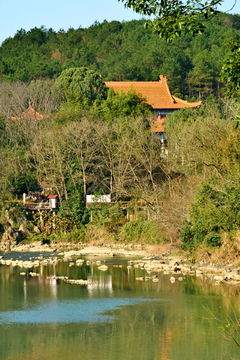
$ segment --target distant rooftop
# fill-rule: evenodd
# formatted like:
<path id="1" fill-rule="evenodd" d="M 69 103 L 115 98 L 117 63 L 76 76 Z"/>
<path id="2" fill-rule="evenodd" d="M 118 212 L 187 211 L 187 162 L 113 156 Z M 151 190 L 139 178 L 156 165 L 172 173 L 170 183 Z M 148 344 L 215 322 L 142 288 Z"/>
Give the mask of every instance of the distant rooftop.
<path id="1" fill-rule="evenodd" d="M 201 105 L 201 101 L 197 102 L 190 103 L 186 101 L 180 99 L 172 95 L 171 94 L 167 82 L 167 78 L 160 75 L 160 81 L 152 82 L 134 82 L 126 81 L 122 82 L 116 81 L 110 81 L 104 82 L 108 88 L 113 87 L 114 92 L 120 92 L 122 89 L 125 93 L 133 88 L 135 92 L 139 93 L 146 99 L 148 104 L 152 106 L 152 108 L 156 110 L 159 109 L 171 109 L 175 110 L 188 107 L 193 108 Z"/>
<path id="2" fill-rule="evenodd" d="M 32 104 L 33 103 L 29 102 L 29 106 L 28 109 L 19 116 L 13 116 L 12 115 L 11 120 L 16 121 L 18 119 L 35 120 L 42 120 L 44 117 L 45 116 L 39 113 L 35 110 L 33 109 Z"/>

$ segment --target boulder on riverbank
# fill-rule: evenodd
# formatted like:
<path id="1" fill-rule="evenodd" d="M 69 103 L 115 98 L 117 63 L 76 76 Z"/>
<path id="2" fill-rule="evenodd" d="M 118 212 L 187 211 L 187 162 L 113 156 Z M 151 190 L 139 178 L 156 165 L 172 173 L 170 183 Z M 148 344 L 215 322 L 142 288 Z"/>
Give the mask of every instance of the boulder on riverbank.
<path id="1" fill-rule="evenodd" d="M 19 228 L 19 232 L 20 231 L 26 236 L 30 234 L 29 230 L 27 228 L 24 224 L 21 224 Z"/>
<path id="2" fill-rule="evenodd" d="M 22 241 L 24 239 L 25 235 L 25 233 L 21 230 L 17 230 L 14 228 L 9 227 L 4 233 L 2 237 L 1 244 L 3 246 L 15 245 Z"/>

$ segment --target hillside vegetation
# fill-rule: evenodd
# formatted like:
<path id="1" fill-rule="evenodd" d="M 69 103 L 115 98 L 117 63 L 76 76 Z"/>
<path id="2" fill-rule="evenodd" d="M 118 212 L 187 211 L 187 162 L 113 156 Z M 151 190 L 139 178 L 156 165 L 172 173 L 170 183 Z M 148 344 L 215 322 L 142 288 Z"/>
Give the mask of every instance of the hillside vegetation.
<path id="1" fill-rule="evenodd" d="M 220 72 L 224 56 L 223 43 L 226 36 L 238 35 L 239 16 L 221 15 L 207 24 L 207 31 L 201 37 L 179 39 L 170 44 L 163 42 L 142 27 L 143 21 L 119 22 L 96 24 L 89 28 L 56 33 L 51 30 L 34 29 L 27 33 L 22 30 L 12 39 L 6 39 L 0 50 L 2 65 L 0 92 L 0 230 L 1 234 L 10 226 L 17 228 L 23 221 L 30 232 L 27 240 L 57 241 L 61 240 L 82 241 L 132 241 L 155 244 L 169 243 L 191 253 L 194 258 L 206 261 L 236 261 L 240 248 L 240 213 L 239 209 L 240 185 L 239 141 L 240 137 L 239 116 L 239 94 L 232 99 L 223 99 L 224 84 L 220 81 Z M 202 106 L 196 109 L 184 109 L 166 117 L 168 145 L 167 151 L 163 151 L 161 143 L 150 130 L 154 117 L 144 98 L 132 91 L 116 94 L 105 86 L 104 80 L 157 80 L 159 74 L 166 75 L 170 80 L 172 92 L 181 92 L 182 96 L 201 96 L 204 100 Z M 39 190 L 44 184 L 53 188 L 51 192 L 58 195 L 61 205 L 52 228 L 52 214 L 46 212 L 42 218 L 24 213 L 17 200 L 24 192 Z M 85 209 L 86 194 L 111 194 L 113 206 L 95 206 Z M 43 115 L 43 119 L 23 117 L 22 113 L 27 109 L 29 100 L 34 108 Z M 38 227 L 40 234 L 33 234 L 34 225 Z"/>
<path id="2" fill-rule="evenodd" d="M 191 35 L 176 39 L 171 43 L 167 43 L 163 40 L 159 40 L 158 36 L 152 33 L 151 29 L 144 29 L 144 21 L 117 22 L 117 21 L 97 23 L 86 29 L 81 28 L 77 29 L 70 28 L 67 32 L 61 30 L 57 33 L 51 29 L 35 28 L 27 32 L 23 29 L 19 30 L 13 38 L 6 39 L 0 48 L 0 81 L 18 81 L 28 82 L 39 79 L 54 79 L 61 74 L 62 70 L 73 67 L 87 67 L 101 75 L 104 80 L 129 81 L 158 81 L 160 73 L 168 77 L 172 93 L 186 98 L 199 97 L 203 98 L 210 94 L 220 95 L 223 84 L 220 79 L 220 75 L 222 64 L 226 51 L 223 43 L 229 38 L 239 35 L 240 25 L 239 15 L 232 15 L 220 14 L 206 23 L 206 29 L 203 35 L 192 38 Z"/>

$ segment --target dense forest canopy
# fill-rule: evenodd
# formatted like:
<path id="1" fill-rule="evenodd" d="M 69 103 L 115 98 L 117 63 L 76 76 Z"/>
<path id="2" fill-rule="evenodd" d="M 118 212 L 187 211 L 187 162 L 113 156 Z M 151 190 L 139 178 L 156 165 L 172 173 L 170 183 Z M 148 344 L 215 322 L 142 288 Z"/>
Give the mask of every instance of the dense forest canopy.
<path id="1" fill-rule="evenodd" d="M 224 0 L 208 0 L 203 2 L 200 0 L 188 0 L 184 1 L 178 0 L 163 0 L 159 1 L 147 0 L 118 0 L 125 4 L 125 7 L 131 8 L 136 12 L 145 15 L 152 16 L 145 24 L 146 27 L 150 26 L 154 32 L 158 34 L 160 38 L 165 38 L 168 42 L 177 37 L 185 35 L 189 33 L 193 36 L 204 33 L 205 28 L 204 23 L 211 17 L 217 15 L 219 12 L 216 5 L 220 5 Z"/>
<path id="2" fill-rule="evenodd" d="M 76 29 L 71 28 L 66 32 L 62 30 L 56 32 L 51 29 L 39 28 L 32 29 L 28 32 L 22 29 L 12 38 L 6 39 L 0 48 L 0 81 L 12 82 L 17 80 L 25 82 L 40 79 L 56 79 L 63 70 L 73 67 L 87 67 L 101 75 L 104 80 L 121 81 L 158 81 L 160 73 L 168 77 L 171 92 L 184 98 L 199 97 L 204 98 L 210 94 L 221 95 L 221 89 L 224 85 L 221 79 L 221 67 L 227 51 L 223 43 L 229 38 L 240 36 L 240 15 L 219 14 L 207 22 L 205 32 L 200 36 L 192 37 L 190 34 L 182 38 L 176 38 L 171 44 L 161 39 L 149 29 L 143 29 L 145 20 L 125 22 L 120 23 L 116 21 L 99 23 L 95 23 L 87 29 L 80 28 Z"/>

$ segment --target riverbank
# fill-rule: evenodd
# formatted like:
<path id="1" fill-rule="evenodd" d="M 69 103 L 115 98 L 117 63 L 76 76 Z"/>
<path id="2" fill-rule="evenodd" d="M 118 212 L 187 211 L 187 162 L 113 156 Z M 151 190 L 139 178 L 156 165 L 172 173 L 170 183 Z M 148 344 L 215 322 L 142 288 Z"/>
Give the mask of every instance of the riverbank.
<path id="1" fill-rule="evenodd" d="M 40 241 L 31 243 L 14 245 L 7 248 L 2 246 L 2 252 L 35 252 L 46 253 L 53 252 L 57 254 L 71 253 L 77 256 L 83 255 L 102 256 L 116 256 L 139 257 L 143 257 L 149 254 L 148 245 L 130 244 L 126 244 L 110 243 L 93 245 L 80 243 L 64 242 L 53 243 L 47 244 L 42 244 Z"/>
<path id="2" fill-rule="evenodd" d="M 7 265 L 20 266 L 24 268 L 36 267 L 40 265 L 52 265 L 61 262 L 69 262 L 71 266 L 75 265 L 80 266 L 84 260 L 80 261 L 80 257 L 95 259 L 91 261 L 96 264 L 96 260 L 100 263 L 102 259 L 114 257 L 124 257 L 130 259 L 127 266 L 145 270 L 148 274 L 148 276 L 138 278 L 138 280 L 149 280 L 150 274 L 154 274 L 155 281 L 158 281 L 157 273 L 172 274 L 171 281 L 174 282 L 176 278 L 181 281 L 185 276 L 193 276 L 211 279 L 218 285 L 225 283 L 235 285 L 240 284 L 240 267 L 232 264 L 224 265 L 219 265 L 208 263 L 193 263 L 191 257 L 185 253 L 177 253 L 176 248 L 170 245 L 166 246 L 156 246 L 133 244 L 126 244 L 110 243 L 103 245 L 92 245 L 67 243 L 43 244 L 40 242 L 35 242 L 30 244 L 21 244 L 13 246 L 7 251 L 4 251 L 0 260 L 0 265 Z M 40 253 L 37 258 L 33 256 L 29 260 L 24 262 L 20 253 Z M 18 257 L 13 259 L 8 255 L 19 253 Z M 42 256 L 44 253 L 52 255 L 50 257 Z M 8 260 L 4 260 L 7 254 Z"/>

